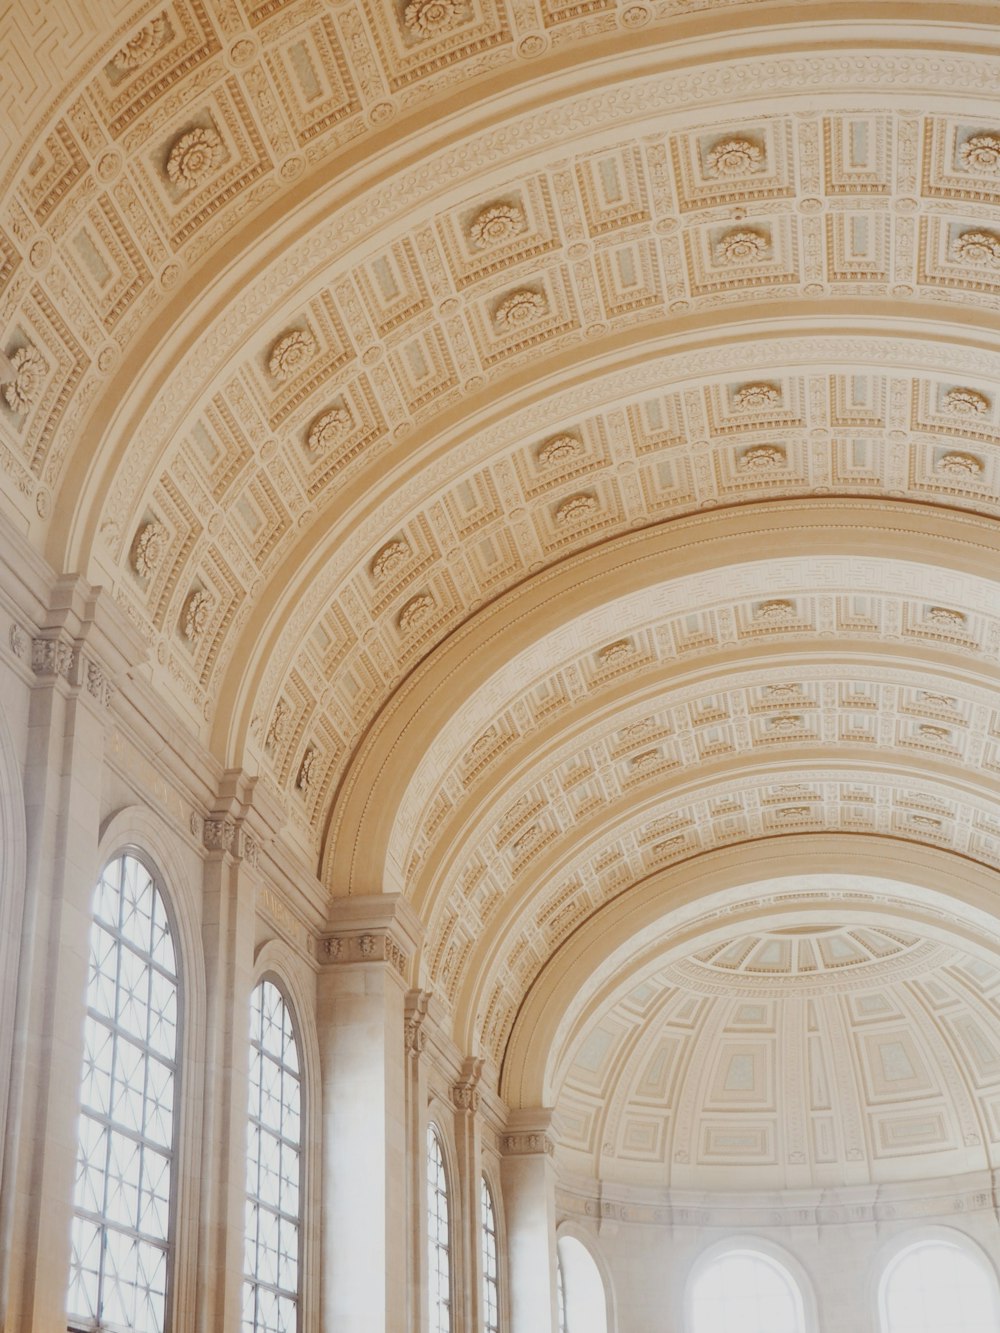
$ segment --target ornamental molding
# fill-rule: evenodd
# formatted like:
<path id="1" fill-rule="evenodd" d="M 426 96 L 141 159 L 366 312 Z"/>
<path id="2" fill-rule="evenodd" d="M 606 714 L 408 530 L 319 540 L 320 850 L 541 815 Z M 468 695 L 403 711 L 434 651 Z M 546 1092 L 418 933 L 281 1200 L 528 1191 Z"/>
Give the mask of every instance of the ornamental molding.
<path id="1" fill-rule="evenodd" d="M 471 223 L 468 230 L 469 240 L 476 249 L 485 250 L 497 247 L 511 240 L 525 229 L 525 219 L 522 210 L 515 205 L 499 202 L 484 208 Z"/>
<path id="2" fill-rule="evenodd" d="M 280 381 L 288 380 L 311 361 L 316 353 L 316 343 L 310 332 L 302 329 L 293 329 L 274 343 L 269 354 L 268 366 L 271 376 Z"/>
<path id="3" fill-rule="evenodd" d="M 170 32 L 166 11 L 151 19 L 134 33 L 112 56 L 110 62 L 119 72 L 124 74 L 133 72 L 149 61 L 165 44 L 169 37 Z"/>
<path id="4" fill-rule="evenodd" d="M 734 179 L 761 170 L 764 164 L 764 150 L 758 143 L 746 138 L 734 138 L 718 141 L 705 155 L 705 172 L 707 176 Z"/>

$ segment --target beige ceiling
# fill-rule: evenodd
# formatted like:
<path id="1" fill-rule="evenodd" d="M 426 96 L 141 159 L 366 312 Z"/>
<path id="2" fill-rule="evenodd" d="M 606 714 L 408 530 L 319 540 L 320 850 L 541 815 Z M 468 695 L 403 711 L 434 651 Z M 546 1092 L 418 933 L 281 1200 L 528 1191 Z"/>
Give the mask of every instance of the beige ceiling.
<path id="1" fill-rule="evenodd" d="M 510 1055 L 518 1021 L 567 961 L 567 942 L 608 905 L 691 859 L 807 833 L 879 848 L 886 865 L 920 848 L 991 875 L 1000 864 L 997 526 L 1000 504 L 1000 40 L 992 6 L 613 0 L 262 0 L 15 4 L 0 15 L 0 348 L 13 367 L 0 387 L 0 504 L 52 564 L 106 586 L 149 647 L 145 671 L 197 745 L 270 787 L 285 819 L 284 840 L 331 896 L 403 892 L 426 927 L 411 981 L 436 992 L 463 1043 L 483 1054 L 512 1097 L 527 1066 Z M 655 1023 L 671 1025 L 677 977 L 661 973 Z M 852 1017 L 832 1003 L 815 1020 L 850 1041 Z M 618 1118 L 611 1156 L 624 1161 L 628 1115 Z M 732 1005 L 719 999 L 709 1028 L 724 1033 Z"/>

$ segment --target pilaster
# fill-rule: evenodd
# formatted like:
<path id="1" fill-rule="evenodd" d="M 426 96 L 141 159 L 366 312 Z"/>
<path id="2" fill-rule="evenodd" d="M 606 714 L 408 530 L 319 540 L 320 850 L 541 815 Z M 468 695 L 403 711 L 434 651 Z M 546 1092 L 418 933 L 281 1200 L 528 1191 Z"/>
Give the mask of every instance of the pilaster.
<path id="1" fill-rule="evenodd" d="M 479 1085 L 483 1070 L 483 1060 L 469 1056 L 463 1063 L 461 1075 L 452 1087 L 452 1099 L 455 1110 L 455 1136 L 458 1158 L 458 1191 L 453 1260 L 458 1276 L 456 1333 L 481 1333 L 483 1322 L 482 1296 L 481 1199 L 481 1126 L 479 1114 L 481 1102 Z"/>
<path id="2" fill-rule="evenodd" d="M 318 1011 L 323 1087 L 324 1196 L 322 1330 L 364 1329 L 366 1333 L 405 1333 L 407 1320 L 403 1275 L 407 1270 L 410 1219 L 407 1210 L 407 1063 L 405 1007 L 408 965 L 419 940 L 419 923 L 399 894 L 341 900 L 336 904 L 334 930 L 323 940 L 318 988 Z"/>
<path id="3" fill-rule="evenodd" d="M 7 1258 L 5 1325 L 51 1333 L 64 1329 L 83 1039 L 82 1010 L 87 984 L 90 928 L 101 822 L 101 773 L 117 685 L 143 657 L 141 643 L 110 600 L 83 580 L 69 577 L 55 581 L 49 610 L 35 633 L 23 632 L 22 649 L 32 671 L 25 778 L 27 873 L 18 994 L 18 1032 L 12 1066 L 1 1246 Z"/>
<path id="4" fill-rule="evenodd" d="M 530 1108 L 511 1112 L 502 1141 L 501 1175 L 506 1221 L 510 1279 L 510 1333 L 555 1333 L 558 1317 L 557 1302 L 555 1229 L 556 1225 L 554 1145 L 549 1133 L 552 1111 L 544 1108 Z"/>

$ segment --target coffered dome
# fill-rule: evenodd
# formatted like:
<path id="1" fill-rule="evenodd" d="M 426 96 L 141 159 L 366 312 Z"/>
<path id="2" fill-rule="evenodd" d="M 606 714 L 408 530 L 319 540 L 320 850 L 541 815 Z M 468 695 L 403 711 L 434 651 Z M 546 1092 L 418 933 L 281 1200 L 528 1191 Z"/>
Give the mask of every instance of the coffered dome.
<path id="1" fill-rule="evenodd" d="M 881 925 L 812 924 L 725 937 L 648 974 L 621 998 L 594 1017 L 577 1041 L 562 1077 L 556 1103 L 561 1159 L 569 1170 L 597 1176 L 604 1182 L 732 1191 L 832 1186 L 920 1179 L 995 1166 L 1000 1152 L 1000 968 L 944 943 Z"/>

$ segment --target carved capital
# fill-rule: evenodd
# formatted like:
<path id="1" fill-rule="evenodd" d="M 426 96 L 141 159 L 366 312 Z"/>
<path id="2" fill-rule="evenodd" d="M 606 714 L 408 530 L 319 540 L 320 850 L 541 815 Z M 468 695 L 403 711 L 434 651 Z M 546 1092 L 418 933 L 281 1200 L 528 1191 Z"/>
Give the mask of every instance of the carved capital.
<path id="1" fill-rule="evenodd" d="M 76 651 L 72 645 L 61 639 L 40 637 L 32 639 L 32 649 L 31 662 L 34 673 L 41 677 L 50 677 L 61 676 L 70 681 L 76 658 Z"/>
<path id="2" fill-rule="evenodd" d="M 482 1075 L 484 1061 L 470 1057 L 463 1065 L 462 1076 L 452 1087 L 452 1097 L 455 1108 L 460 1111 L 475 1114 L 480 1109 L 481 1097 L 478 1086 Z"/>
<path id="3" fill-rule="evenodd" d="M 243 828 L 242 821 L 221 817 L 210 817 L 202 824 L 202 842 L 209 851 L 225 852 L 237 859 L 242 859 L 255 869 L 259 863 L 259 845 Z"/>
<path id="4" fill-rule="evenodd" d="M 109 707 L 116 691 L 115 687 L 99 664 L 91 659 L 85 659 L 84 664 L 83 680 L 89 694 L 94 698 L 105 708 Z"/>
<path id="5" fill-rule="evenodd" d="M 367 931 L 362 933 L 346 932 L 325 937 L 322 942 L 322 949 L 326 959 L 333 963 L 388 963 L 402 978 L 406 977 L 406 955 L 388 931 Z"/>
<path id="6" fill-rule="evenodd" d="M 423 1030 L 427 1015 L 430 997 L 428 993 L 420 990 L 410 992 L 406 998 L 404 1028 L 404 1042 L 406 1050 L 415 1056 L 419 1056 L 425 1048 L 426 1034 Z"/>

